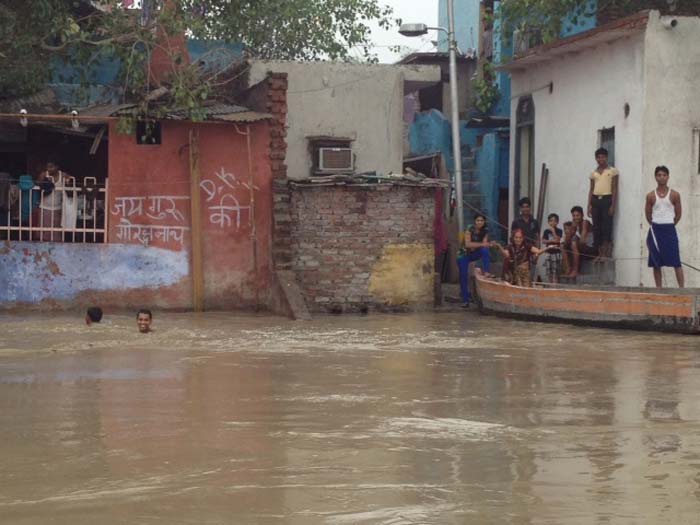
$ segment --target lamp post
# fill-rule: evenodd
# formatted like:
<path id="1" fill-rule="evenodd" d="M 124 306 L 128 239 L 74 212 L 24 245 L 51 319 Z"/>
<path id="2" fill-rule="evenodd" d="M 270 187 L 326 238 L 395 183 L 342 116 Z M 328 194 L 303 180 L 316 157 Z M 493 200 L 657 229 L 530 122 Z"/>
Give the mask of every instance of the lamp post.
<path id="1" fill-rule="evenodd" d="M 455 36 L 454 5 L 454 0 L 448 0 L 448 29 L 441 27 L 429 27 L 425 24 L 402 24 L 399 30 L 400 34 L 410 37 L 421 36 L 427 34 L 428 30 L 435 30 L 447 33 L 449 45 L 449 68 L 450 88 L 451 122 L 452 141 L 454 162 L 454 180 L 457 204 L 456 208 L 458 220 L 458 226 L 460 234 L 464 229 L 462 173 L 461 144 L 459 126 L 458 82 L 457 71 L 457 44 Z"/>

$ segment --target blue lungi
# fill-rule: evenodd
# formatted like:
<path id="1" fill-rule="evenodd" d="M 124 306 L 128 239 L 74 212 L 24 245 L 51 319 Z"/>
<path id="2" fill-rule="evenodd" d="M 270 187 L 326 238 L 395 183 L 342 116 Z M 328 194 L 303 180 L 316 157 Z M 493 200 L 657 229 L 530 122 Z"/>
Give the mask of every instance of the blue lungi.
<path id="1" fill-rule="evenodd" d="M 663 266 L 677 268 L 681 267 L 681 263 L 679 251 L 679 243 L 676 229 L 674 224 L 652 224 L 647 237 L 647 244 L 649 252 L 648 262 L 648 266 L 652 268 L 659 268 Z"/>

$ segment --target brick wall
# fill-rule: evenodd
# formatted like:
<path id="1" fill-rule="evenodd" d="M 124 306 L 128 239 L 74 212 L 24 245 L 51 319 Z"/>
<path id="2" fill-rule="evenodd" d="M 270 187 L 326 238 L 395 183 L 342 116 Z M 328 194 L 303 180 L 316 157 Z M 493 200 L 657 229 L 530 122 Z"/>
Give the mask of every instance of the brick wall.
<path id="1" fill-rule="evenodd" d="M 291 183 L 290 205 L 291 263 L 308 307 L 312 312 L 353 312 L 371 310 L 402 310 L 433 305 L 435 188 L 387 185 L 337 186 L 322 186 Z"/>

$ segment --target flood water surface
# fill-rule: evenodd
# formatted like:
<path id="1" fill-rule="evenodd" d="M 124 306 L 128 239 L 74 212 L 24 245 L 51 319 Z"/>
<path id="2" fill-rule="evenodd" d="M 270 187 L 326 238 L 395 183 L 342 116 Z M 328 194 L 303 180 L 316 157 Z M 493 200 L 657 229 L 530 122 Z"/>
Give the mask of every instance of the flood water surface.
<path id="1" fill-rule="evenodd" d="M 2 316 L 0 357 L 0 523 L 13 524 L 177 523 L 182 524 L 477 524 L 700 523 L 700 338 L 695 337 L 521 323 L 460 312 L 356 317 L 324 317 L 305 324 L 272 317 L 219 314 L 157 314 L 154 334 L 139 335 L 133 318 L 110 316 L 109 323 L 86 328 L 77 316 Z"/>

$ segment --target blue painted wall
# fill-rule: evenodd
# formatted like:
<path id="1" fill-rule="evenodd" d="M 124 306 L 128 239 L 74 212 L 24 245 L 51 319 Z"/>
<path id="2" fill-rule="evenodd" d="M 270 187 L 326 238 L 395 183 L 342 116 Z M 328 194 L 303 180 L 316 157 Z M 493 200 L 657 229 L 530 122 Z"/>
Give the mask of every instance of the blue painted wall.
<path id="1" fill-rule="evenodd" d="M 479 36 L 480 0 L 454 0 L 455 22 L 455 30 L 457 43 L 460 50 L 465 53 L 470 49 L 479 50 Z M 439 26 L 447 29 L 449 25 L 448 21 L 447 6 L 447 0 L 440 0 L 439 4 L 438 23 Z M 440 31 L 438 49 L 443 52 L 447 52 L 449 49 L 446 33 Z"/>
<path id="2" fill-rule="evenodd" d="M 597 19 L 596 15 L 597 7 L 597 0 L 589 0 L 588 4 L 585 11 L 584 16 L 578 16 L 574 22 L 574 17 L 572 14 L 564 20 L 560 36 L 564 38 L 595 28 L 597 25 Z"/>
<path id="3" fill-rule="evenodd" d="M 435 110 L 431 110 L 426 112 L 417 113 L 414 120 L 409 129 L 409 139 L 411 156 L 418 156 L 436 153 L 441 153 L 445 161 L 447 169 L 452 173 L 454 169 L 454 157 L 452 153 L 452 144 L 450 123 L 440 111 Z"/>
<path id="4" fill-rule="evenodd" d="M 121 65 L 120 61 L 107 53 L 103 52 L 96 54 L 85 76 L 91 85 L 85 89 L 79 86 L 81 73 L 79 69 L 58 58 L 53 59 L 50 66 L 52 72 L 49 84 L 54 92 L 59 103 L 68 107 L 83 107 L 99 104 L 121 102 L 122 92 L 118 84 Z M 228 44 L 217 41 L 188 40 L 187 45 L 191 61 L 195 61 L 203 58 L 207 63 L 203 69 L 219 70 L 240 57 L 244 48 L 242 44 Z"/>
<path id="5" fill-rule="evenodd" d="M 47 300 L 69 302 L 84 292 L 122 291 L 136 289 L 156 289 L 176 284 L 189 275 L 189 253 L 185 251 L 174 251 L 137 245 L 115 244 L 72 244 L 29 242 L 13 242 L 0 249 L 0 302 L 7 306 L 18 303 L 37 304 Z"/>

